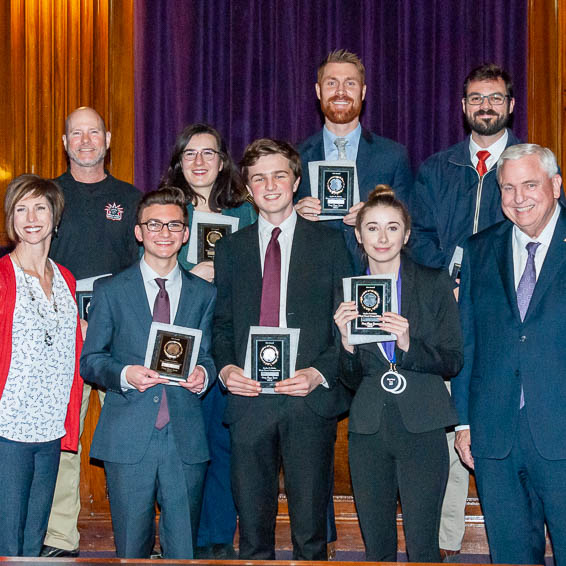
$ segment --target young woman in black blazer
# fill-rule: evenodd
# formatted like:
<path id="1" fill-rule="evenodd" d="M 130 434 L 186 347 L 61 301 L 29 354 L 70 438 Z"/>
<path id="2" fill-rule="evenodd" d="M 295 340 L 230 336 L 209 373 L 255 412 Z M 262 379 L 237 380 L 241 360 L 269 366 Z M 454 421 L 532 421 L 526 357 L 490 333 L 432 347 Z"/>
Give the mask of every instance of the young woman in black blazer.
<path id="1" fill-rule="evenodd" d="M 401 502 L 408 558 L 417 562 L 439 562 L 438 529 L 449 464 L 445 428 L 458 421 L 443 379 L 458 374 L 463 361 L 458 309 L 447 272 L 416 265 L 402 250 L 410 235 L 410 215 L 388 185 L 378 185 L 357 215 L 356 236 L 367 260 L 367 275 L 392 274 L 397 276 L 399 313 L 384 312 L 378 328 L 398 336 L 395 342 L 353 346 L 348 343 L 347 324 L 358 316 L 355 302 L 342 302 L 334 316 L 342 338 L 341 361 L 343 383 L 356 393 L 350 409 L 349 432 L 349 455 L 353 489 L 366 549 L 366 559 L 372 561 L 395 561 L 397 552 L 396 512 L 398 494 Z M 393 380 L 382 378 L 391 369 Z"/>

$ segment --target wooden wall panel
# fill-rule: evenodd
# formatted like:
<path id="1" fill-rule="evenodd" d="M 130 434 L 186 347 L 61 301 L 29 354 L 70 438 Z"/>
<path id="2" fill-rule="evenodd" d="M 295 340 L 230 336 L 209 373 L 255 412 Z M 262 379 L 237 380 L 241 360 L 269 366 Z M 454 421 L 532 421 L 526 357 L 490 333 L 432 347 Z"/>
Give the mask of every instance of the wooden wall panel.
<path id="1" fill-rule="evenodd" d="M 0 59 L 0 70 L 6 79 L 0 97 L 0 199 L 10 178 L 29 171 L 52 178 L 66 170 L 66 159 L 61 139 L 66 115 L 78 106 L 91 105 L 104 117 L 108 128 L 113 134 L 113 141 L 126 142 L 113 150 L 107 165 L 111 172 L 123 180 L 133 181 L 134 98 L 133 93 L 133 0 L 8 0 L 0 2 L 0 45 L 3 55 Z M 0 245 L 6 245 L 3 217 L 0 213 Z"/>
<path id="2" fill-rule="evenodd" d="M 529 0 L 529 9 L 528 76 L 529 80 L 528 97 L 529 141 L 551 148 L 555 153 L 562 169 L 566 168 L 566 134 L 564 126 L 566 125 L 566 58 L 564 52 L 566 45 L 564 38 L 566 33 L 566 0 Z"/>

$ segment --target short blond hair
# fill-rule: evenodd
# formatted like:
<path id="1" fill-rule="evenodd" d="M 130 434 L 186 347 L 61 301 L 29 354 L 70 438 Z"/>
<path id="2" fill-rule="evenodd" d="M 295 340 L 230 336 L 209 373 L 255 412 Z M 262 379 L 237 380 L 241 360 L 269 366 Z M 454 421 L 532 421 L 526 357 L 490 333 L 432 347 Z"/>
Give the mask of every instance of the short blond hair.
<path id="1" fill-rule="evenodd" d="M 61 189 L 55 181 L 30 174 L 22 174 L 11 181 L 7 187 L 4 202 L 4 206 L 6 233 L 11 241 L 15 243 L 20 242 L 14 228 L 14 213 L 16 205 L 23 199 L 29 196 L 39 197 L 44 196 L 50 204 L 53 215 L 53 226 L 57 227 L 60 221 L 64 206 L 64 197 Z"/>
<path id="2" fill-rule="evenodd" d="M 362 86 L 365 84 L 365 68 L 360 58 L 356 54 L 345 49 L 337 49 L 330 52 L 324 60 L 319 64 L 317 75 L 317 80 L 320 85 L 321 83 L 326 65 L 330 63 L 349 63 L 354 64 L 360 74 Z"/>

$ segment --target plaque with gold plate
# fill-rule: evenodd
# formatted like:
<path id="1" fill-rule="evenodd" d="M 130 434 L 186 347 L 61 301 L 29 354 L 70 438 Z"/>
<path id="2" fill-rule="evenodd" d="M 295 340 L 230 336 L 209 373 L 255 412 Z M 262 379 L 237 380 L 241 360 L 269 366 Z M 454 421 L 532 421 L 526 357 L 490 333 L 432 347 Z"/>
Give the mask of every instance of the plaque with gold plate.
<path id="1" fill-rule="evenodd" d="M 384 312 L 398 312 L 396 284 L 396 276 L 392 274 L 380 274 L 347 278 L 343 279 L 344 301 L 355 301 L 358 314 L 357 318 L 348 323 L 348 344 L 357 344 L 397 340 L 396 335 L 383 331 L 378 327 Z"/>
<path id="2" fill-rule="evenodd" d="M 295 372 L 296 359 L 300 329 L 265 327 L 251 327 L 248 339 L 248 345 L 243 374 L 259 382 L 262 388 L 262 393 L 276 393 L 274 389 L 276 383 L 293 376 Z"/>
<path id="3" fill-rule="evenodd" d="M 197 211 L 193 211 L 187 256 L 187 262 L 195 264 L 204 261 L 214 261 L 216 243 L 222 238 L 238 230 L 239 222 L 239 218 L 217 213 L 212 213 Z"/>
<path id="4" fill-rule="evenodd" d="M 153 322 L 151 326 L 146 351 L 145 366 L 158 372 L 160 376 L 173 382 L 185 381 L 195 368 L 203 332 L 199 329 L 193 329 L 175 325 Z"/>
<path id="5" fill-rule="evenodd" d="M 322 161 L 308 162 L 311 187 L 311 196 L 320 200 L 321 208 L 321 213 L 318 217 L 319 220 L 341 219 L 348 214 L 351 207 L 360 201 L 356 165 L 354 161 L 340 160 L 342 161 Z"/>

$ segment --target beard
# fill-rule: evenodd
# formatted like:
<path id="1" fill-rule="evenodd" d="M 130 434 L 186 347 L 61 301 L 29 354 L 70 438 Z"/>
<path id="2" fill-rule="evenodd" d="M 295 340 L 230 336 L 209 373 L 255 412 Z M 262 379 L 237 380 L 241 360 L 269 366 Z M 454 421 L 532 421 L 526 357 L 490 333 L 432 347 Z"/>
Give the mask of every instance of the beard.
<path id="1" fill-rule="evenodd" d="M 356 102 L 353 98 L 346 96 L 334 96 L 325 101 L 321 99 L 321 109 L 326 118 L 328 118 L 330 122 L 337 124 L 345 124 L 351 122 L 360 115 L 361 111 L 362 103 L 361 99 Z M 332 103 L 338 101 L 345 101 L 351 103 L 343 109 L 337 107 Z"/>
<path id="2" fill-rule="evenodd" d="M 500 114 L 491 109 L 485 110 L 479 110 L 473 114 L 471 118 L 467 116 L 466 117 L 468 124 L 472 131 L 473 131 L 480 135 L 487 136 L 495 135 L 496 134 L 506 127 L 509 121 L 510 115 L 507 109 L 504 113 Z M 483 121 L 481 116 L 493 116 L 496 118 L 488 122 Z"/>
<path id="3" fill-rule="evenodd" d="M 104 162 L 107 151 L 107 148 L 101 148 L 98 152 L 93 155 L 89 157 L 81 157 L 79 152 L 68 149 L 67 152 L 69 159 L 81 167 L 94 167 L 98 165 L 102 162 Z"/>

